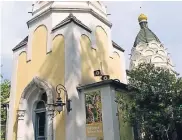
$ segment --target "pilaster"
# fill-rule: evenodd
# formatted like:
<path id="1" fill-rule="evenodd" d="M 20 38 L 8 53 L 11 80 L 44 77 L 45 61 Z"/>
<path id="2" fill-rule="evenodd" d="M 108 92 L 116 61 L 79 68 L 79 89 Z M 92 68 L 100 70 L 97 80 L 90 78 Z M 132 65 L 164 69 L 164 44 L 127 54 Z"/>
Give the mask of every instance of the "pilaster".
<path id="1" fill-rule="evenodd" d="M 25 110 L 18 110 L 17 113 L 18 122 L 17 135 L 17 140 L 24 140 L 24 135 L 26 130 L 24 129 L 25 123 L 24 118 L 25 120 Z"/>

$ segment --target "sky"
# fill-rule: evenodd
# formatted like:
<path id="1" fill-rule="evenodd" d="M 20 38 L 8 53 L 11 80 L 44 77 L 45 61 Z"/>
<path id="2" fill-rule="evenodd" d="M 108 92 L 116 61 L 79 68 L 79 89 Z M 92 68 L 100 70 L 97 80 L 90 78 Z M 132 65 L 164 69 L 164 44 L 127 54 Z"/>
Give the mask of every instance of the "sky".
<path id="1" fill-rule="evenodd" d="M 108 1 L 103 3 L 107 6 L 107 13 L 110 14 L 109 19 L 113 25 L 111 29 L 112 33 L 112 39 L 123 48 L 125 49 L 125 59 L 126 67 L 128 70 L 129 62 L 129 55 L 134 42 L 136 36 L 140 29 L 138 22 L 138 16 L 142 13 L 146 14 L 148 18 L 148 25 L 151 30 L 155 33 L 163 44 L 170 56 L 173 62 L 176 71 L 182 75 L 182 15 L 181 17 L 182 9 L 182 1 L 176 2 L 169 1 L 167 2 L 159 2 L 155 1 L 155 2 L 130 1 L 126 2 L 122 1 L 114 1 L 110 2 Z M 12 71 L 12 64 L 13 54 L 12 50 L 28 33 L 28 28 L 26 23 L 32 16 L 27 12 L 31 11 L 31 6 L 32 2 L 28 1 L 5 1 L 1 3 L 0 21 L 1 31 L 1 44 L 0 42 L 1 50 L 0 52 L 2 68 L 1 66 L 1 72 L 5 79 L 10 79 Z"/>

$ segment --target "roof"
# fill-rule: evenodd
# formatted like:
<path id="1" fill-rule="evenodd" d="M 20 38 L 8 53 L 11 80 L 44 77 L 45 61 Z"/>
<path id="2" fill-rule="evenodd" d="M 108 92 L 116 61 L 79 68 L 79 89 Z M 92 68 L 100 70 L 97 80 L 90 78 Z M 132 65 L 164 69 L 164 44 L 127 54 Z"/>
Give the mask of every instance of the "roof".
<path id="1" fill-rule="evenodd" d="M 107 85 L 111 85 L 118 89 L 128 90 L 128 85 L 127 85 L 123 83 L 122 83 L 116 79 L 115 80 L 113 79 L 109 79 L 111 80 L 106 80 L 94 83 L 83 85 L 78 86 L 77 89 L 79 91 L 81 91 L 87 89 L 95 88 L 101 86 Z"/>
<path id="2" fill-rule="evenodd" d="M 157 41 L 157 42 L 161 43 L 158 37 L 148 28 L 147 23 L 148 22 L 144 23 L 140 23 L 141 28 L 137 36 L 136 37 L 133 47 L 135 47 L 140 43 L 148 43 L 153 40 Z"/>
<path id="3" fill-rule="evenodd" d="M 62 21 L 53 28 L 52 31 L 56 30 L 57 29 L 70 23 L 73 22 L 82 28 L 86 30 L 91 33 L 92 32 L 90 28 L 84 24 L 79 20 L 71 13 L 70 12 L 69 16 Z"/>
<path id="4" fill-rule="evenodd" d="M 123 52 L 126 51 L 121 47 L 117 44 L 117 43 L 112 40 L 112 43 L 113 47 Z"/>
<path id="5" fill-rule="evenodd" d="M 12 51 L 14 51 L 26 45 L 28 41 L 28 36 L 26 36 L 21 42 L 12 49 Z"/>
<path id="6" fill-rule="evenodd" d="M 20 43 L 13 48 L 12 51 L 14 51 L 22 47 L 28 43 L 28 35 L 27 37 L 23 39 Z M 115 42 L 113 40 L 112 43 L 113 47 L 114 47 L 119 50 L 123 52 L 126 51 Z"/>
<path id="7" fill-rule="evenodd" d="M 79 20 L 74 16 L 72 15 L 74 14 L 70 14 L 70 15 L 54 27 L 52 30 L 53 31 L 63 26 L 65 26 L 65 25 L 70 23 L 73 22 L 79 26 L 83 28 L 89 32 L 91 33 L 92 32 L 90 28 L 85 25 Z M 21 42 L 12 49 L 14 51 L 22 47 L 27 44 L 28 40 L 28 36 L 26 36 Z M 116 43 L 117 42 L 112 41 L 112 43 L 113 47 L 123 52 L 126 51 L 121 47 Z"/>

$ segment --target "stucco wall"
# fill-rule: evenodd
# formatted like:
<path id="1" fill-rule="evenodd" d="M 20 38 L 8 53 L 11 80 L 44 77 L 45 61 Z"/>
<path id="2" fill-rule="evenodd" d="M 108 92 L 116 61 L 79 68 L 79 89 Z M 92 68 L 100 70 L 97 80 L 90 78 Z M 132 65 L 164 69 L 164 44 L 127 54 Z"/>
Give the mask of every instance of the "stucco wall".
<path id="1" fill-rule="evenodd" d="M 69 96 L 72 100 L 72 110 L 69 115 L 64 112 L 54 118 L 54 127 L 55 139 L 60 139 L 75 140 L 75 136 L 79 140 L 84 139 L 84 135 L 83 130 L 84 130 L 83 109 L 84 107 L 80 101 L 82 101 L 82 99 L 75 88 L 80 84 L 86 84 L 100 81 L 100 77 L 94 77 L 93 72 L 94 70 L 101 69 L 101 61 L 104 74 L 108 74 L 113 79 L 117 78 L 125 82 L 125 68 L 124 64 L 123 53 L 118 51 L 114 52 L 112 45 L 110 28 L 92 15 L 88 13 L 75 13 L 74 15 L 91 29 L 93 33 L 90 33 L 73 23 L 71 23 L 53 32 L 50 30 L 62 20 L 70 14 L 67 12 L 57 12 L 53 13 L 49 13 L 41 17 L 40 17 L 29 25 L 29 38 L 27 46 L 15 53 L 16 54 L 24 50 L 27 53 L 22 53 L 16 57 L 18 64 L 18 71 L 14 66 L 14 71 L 16 76 L 13 80 L 14 97 L 12 96 L 11 103 L 13 104 L 15 99 L 15 106 L 12 106 L 10 114 L 13 114 L 13 122 L 12 120 L 13 127 L 14 139 L 16 139 L 17 127 L 17 112 L 20 97 L 24 89 L 35 75 L 48 82 L 54 87 L 58 84 L 63 84 L 67 89 Z M 12 133 L 10 129 L 9 136 Z M 91 20 L 85 20 L 89 18 Z"/>
<path id="2" fill-rule="evenodd" d="M 14 134 L 13 139 L 16 139 L 17 127 L 17 112 L 16 112 L 18 108 L 21 95 L 24 89 L 32 79 L 35 76 L 39 76 L 40 78 L 45 80 L 49 82 L 52 86 L 56 86 L 58 84 L 63 84 L 64 86 L 64 62 L 65 64 L 64 57 L 64 38 L 62 35 L 58 35 L 53 39 L 52 52 L 48 54 L 46 54 L 47 35 L 47 31 L 45 26 L 39 26 L 35 31 L 33 36 L 32 45 L 32 60 L 27 62 L 27 59 L 26 52 L 22 52 L 18 58 L 18 62 L 17 77 L 18 77 L 16 83 L 17 83 L 16 92 L 16 98 L 14 110 L 13 122 L 14 126 L 13 129 Z M 66 136 L 65 135 L 65 134 L 64 114 L 63 114 L 56 116 L 56 121 L 59 122 L 56 126 L 56 137 L 60 137 L 64 138 Z M 64 99 L 63 96 L 62 94 L 62 98 Z"/>
<path id="3" fill-rule="evenodd" d="M 96 48 L 92 48 L 91 46 L 91 42 L 88 36 L 84 35 L 82 35 L 80 40 L 81 48 L 81 57 L 82 65 L 81 69 L 82 77 L 82 84 L 87 84 L 100 81 L 101 80 L 100 77 L 95 77 L 93 72 L 95 71 L 93 70 L 101 70 L 102 68 L 103 74 L 110 75 L 110 78 L 113 79 L 117 79 L 122 80 L 121 72 L 122 70 L 122 66 L 121 59 L 119 53 L 115 52 L 112 55 L 112 57 L 109 56 L 109 49 L 108 38 L 106 33 L 102 27 L 98 26 L 95 31 L 96 39 Z"/>

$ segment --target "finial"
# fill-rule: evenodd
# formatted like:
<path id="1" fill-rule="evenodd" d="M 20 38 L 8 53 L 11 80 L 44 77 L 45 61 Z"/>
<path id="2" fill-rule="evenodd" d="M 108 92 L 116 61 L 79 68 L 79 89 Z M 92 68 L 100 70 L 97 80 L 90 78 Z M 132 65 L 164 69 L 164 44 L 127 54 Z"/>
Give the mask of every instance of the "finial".
<path id="1" fill-rule="evenodd" d="M 140 11 L 141 13 L 139 17 L 138 18 L 138 22 L 140 23 L 142 21 L 147 21 L 147 16 L 141 12 L 143 11 L 141 5 L 140 7 Z"/>
<path id="2" fill-rule="evenodd" d="M 143 14 L 139 14 L 141 15 L 138 17 L 138 22 L 145 21 L 147 21 L 147 16 Z"/>
<path id="3" fill-rule="evenodd" d="M 32 7 L 32 11 L 31 12 L 27 12 L 33 15 L 33 11 L 34 7 L 35 4 L 33 2 Z"/>

